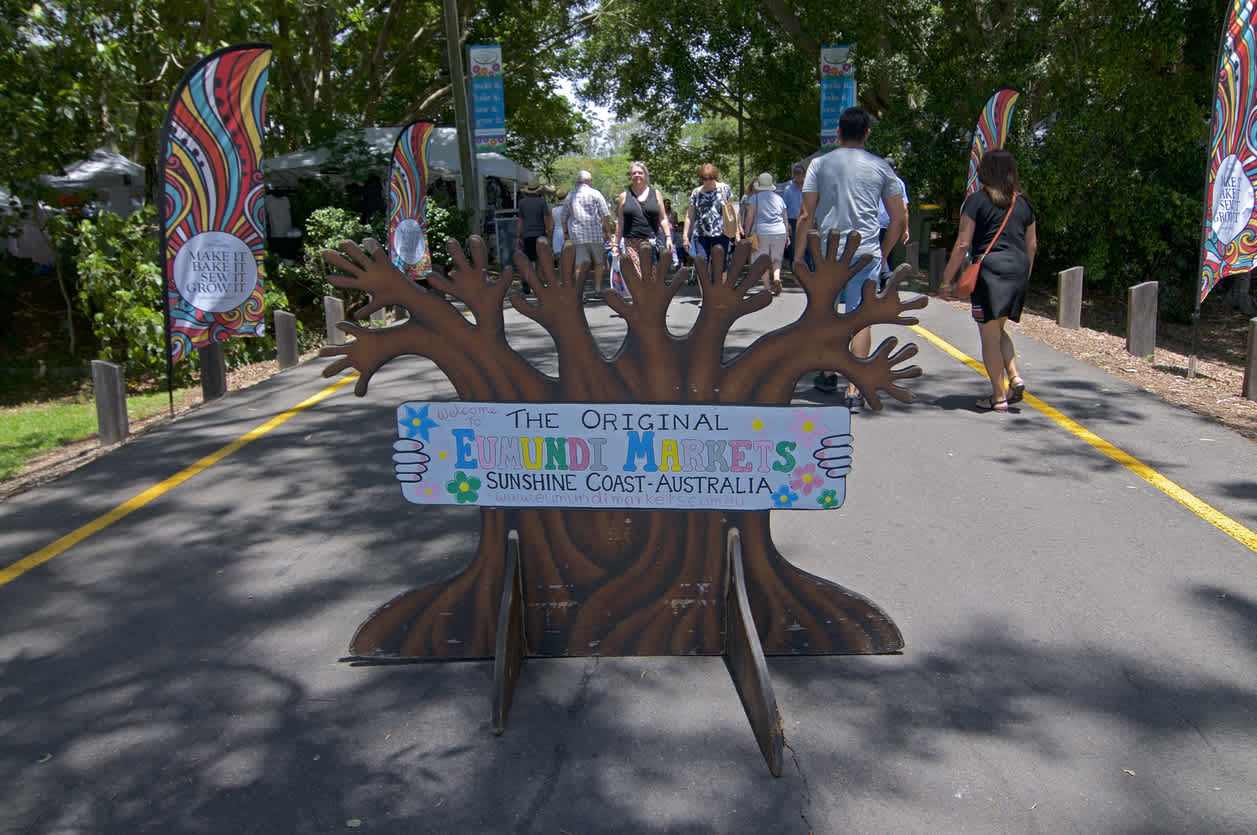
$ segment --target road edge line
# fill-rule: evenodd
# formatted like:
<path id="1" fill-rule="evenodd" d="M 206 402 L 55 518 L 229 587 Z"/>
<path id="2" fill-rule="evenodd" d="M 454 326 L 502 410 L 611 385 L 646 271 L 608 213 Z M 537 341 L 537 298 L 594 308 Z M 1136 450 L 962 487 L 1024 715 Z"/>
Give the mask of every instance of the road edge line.
<path id="1" fill-rule="evenodd" d="M 322 401 L 359 377 L 355 371 L 271 419 L 179 472 L 48 545 L 8 566 L 0 569 L 0 588 L 25 573 L 47 562 L 82 541 L 106 528 L 178 486 L 279 426 L 306 409 Z"/>
<path id="2" fill-rule="evenodd" d="M 1251 550 L 1257 551 L 1257 533 L 1239 523 L 1128 453 L 1098 435 L 1037 397 L 1027 393 L 1024 397 L 1024 402 L 1063 428 L 1150 484 Z M 980 373 L 985 379 L 988 375 L 982 363 L 920 325 L 911 325 L 910 328 L 944 352 Z"/>

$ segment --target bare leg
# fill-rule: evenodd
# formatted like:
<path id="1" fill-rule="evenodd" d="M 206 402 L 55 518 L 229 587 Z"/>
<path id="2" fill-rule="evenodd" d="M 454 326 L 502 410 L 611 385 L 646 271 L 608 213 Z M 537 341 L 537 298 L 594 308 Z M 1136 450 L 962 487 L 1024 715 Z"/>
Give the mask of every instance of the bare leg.
<path id="1" fill-rule="evenodd" d="M 603 291 L 603 282 L 604 266 L 601 262 L 594 265 L 594 273 L 595 293 L 601 295 Z"/>
<path id="2" fill-rule="evenodd" d="M 1006 317 L 1001 317 L 995 320 L 979 324 L 982 359 L 992 386 L 991 403 L 996 404 L 1007 399 L 1007 390 L 1004 377 L 1005 363 L 1002 347 L 1003 341 L 1008 338 L 1004 330 Z M 1011 346 L 1010 338 L 1007 343 Z"/>
<path id="3" fill-rule="evenodd" d="M 1015 384 L 1022 381 L 1017 368 L 1015 348 L 1010 336 L 1006 330 L 1001 329 L 1001 333 L 1000 348 L 1005 370 L 1010 383 Z"/>
<path id="4" fill-rule="evenodd" d="M 871 351 L 871 328 L 865 327 L 856 333 L 851 342 L 851 351 L 853 356 L 859 359 L 867 358 Z M 854 396 L 860 394 L 858 387 L 853 383 L 849 383 L 847 390 L 848 396 Z"/>

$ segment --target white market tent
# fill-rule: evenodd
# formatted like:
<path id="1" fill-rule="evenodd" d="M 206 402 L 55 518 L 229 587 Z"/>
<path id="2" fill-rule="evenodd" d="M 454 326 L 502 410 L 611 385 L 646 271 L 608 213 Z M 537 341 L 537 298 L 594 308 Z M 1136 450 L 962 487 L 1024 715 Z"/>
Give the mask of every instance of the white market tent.
<path id="1" fill-rule="evenodd" d="M 293 189 L 301 179 L 320 176 L 322 166 L 330 159 L 332 152 L 328 147 L 312 147 L 263 161 L 263 169 L 268 183 L 275 189 Z M 429 171 L 433 178 L 456 178 L 461 172 L 456 129 L 448 127 L 436 127 L 429 145 Z M 494 152 L 481 152 L 476 155 L 478 178 L 482 183 L 489 176 L 518 183 L 538 179 L 535 173 L 501 154 Z M 362 129 L 361 140 L 375 154 L 388 162 L 401 127 L 377 127 Z"/>
<path id="2" fill-rule="evenodd" d="M 108 147 L 100 147 L 86 159 L 74 163 L 66 167 L 62 176 L 45 175 L 40 178 L 41 183 L 64 195 L 70 196 L 94 192 L 97 197 L 95 201 L 100 208 L 124 216 L 129 215 L 145 202 L 145 180 L 143 167 Z"/>
<path id="3" fill-rule="evenodd" d="M 39 204 L 36 210 L 42 218 L 67 206 L 77 206 L 86 211 L 106 210 L 122 216 L 130 215 L 146 202 L 144 168 L 108 147 L 101 147 L 92 152 L 87 158 L 68 165 L 61 175 L 44 175 L 38 178 L 40 183 L 61 195 L 61 206 L 54 200 Z M 36 219 L 28 217 L 18 221 L 15 236 L 0 239 L 0 245 L 13 255 L 31 259 L 41 264 L 52 264 L 54 259 L 51 249 L 40 230 Z M 6 192 L 0 190 L 0 213 L 10 216 L 19 215 L 19 209 L 13 197 Z"/>

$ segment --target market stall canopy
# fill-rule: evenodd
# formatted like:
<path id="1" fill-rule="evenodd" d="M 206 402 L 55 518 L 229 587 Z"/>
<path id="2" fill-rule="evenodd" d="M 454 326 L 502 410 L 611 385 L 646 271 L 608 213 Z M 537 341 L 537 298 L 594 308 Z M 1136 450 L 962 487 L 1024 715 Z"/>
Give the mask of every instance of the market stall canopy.
<path id="1" fill-rule="evenodd" d="M 333 155 L 329 146 L 318 146 L 263 160 L 263 169 L 269 184 L 276 189 L 294 188 L 300 180 L 333 172 L 324 171 L 324 167 Z M 436 127 L 433 132 L 429 152 L 429 171 L 435 177 L 455 177 L 461 172 L 456 129 L 448 127 Z M 371 155 L 379 158 L 384 166 L 380 174 L 385 174 L 400 127 L 374 127 L 355 132 L 343 132 L 338 139 L 343 143 L 357 138 Z M 522 182 L 536 179 L 535 173 L 504 156 L 495 152 L 477 153 L 477 167 L 480 180 L 489 177 Z"/>
<path id="2" fill-rule="evenodd" d="M 95 192 L 99 207 L 124 216 L 128 215 L 145 201 L 145 180 L 143 166 L 107 147 L 101 147 L 91 153 L 90 157 L 67 166 L 61 176 L 47 175 L 40 177 L 40 182 L 67 197 L 72 197 Z"/>

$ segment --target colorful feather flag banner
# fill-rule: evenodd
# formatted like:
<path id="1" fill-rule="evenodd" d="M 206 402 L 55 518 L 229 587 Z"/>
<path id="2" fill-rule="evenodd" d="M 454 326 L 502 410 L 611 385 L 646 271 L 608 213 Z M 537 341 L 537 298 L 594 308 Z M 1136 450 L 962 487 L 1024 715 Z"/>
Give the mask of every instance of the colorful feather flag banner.
<path id="1" fill-rule="evenodd" d="M 1253 88 L 1257 78 L 1257 40 L 1255 36 L 1255 0 L 1232 0 L 1220 46 L 1212 122 L 1198 298 L 1200 303 L 1223 277 L 1252 270 L 1257 262 L 1257 219 L 1254 215 L 1254 188 L 1257 178 L 1257 101 Z"/>
<path id="2" fill-rule="evenodd" d="M 433 123 L 421 121 L 412 123 L 401 132 L 394 146 L 389 184 L 389 206 L 388 219 L 389 251 L 393 264 L 411 280 L 419 280 L 432 273 L 432 261 L 426 237 L 427 231 L 425 208 L 429 175 L 428 166 L 429 143 L 434 129 Z"/>
<path id="3" fill-rule="evenodd" d="M 261 168 L 265 89 L 272 50 L 268 44 L 245 44 L 218 50 L 189 70 L 173 95 L 163 132 L 161 161 L 163 188 L 161 208 L 163 262 L 165 270 L 167 327 L 171 362 L 179 361 L 193 350 L 237 336 L 263 336 L 264 182 Z"/>
<path id="4" fill-rule="evenodd" d="M 979 186 L 978 179 L 978 165 L 984 153 L 989 150 L 1003 148 L 1008 134 L 1015 103 L 1021 91 L 1011 88 L 1001 88 L 992 94 L 984 107 L 975 131 L 969 157 L 969 165 L 965 193 L 966 197 L 976 192 Z"/>

